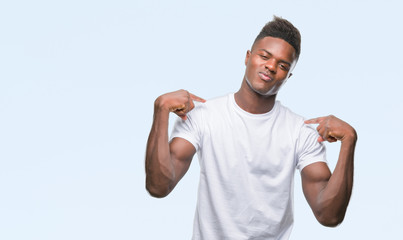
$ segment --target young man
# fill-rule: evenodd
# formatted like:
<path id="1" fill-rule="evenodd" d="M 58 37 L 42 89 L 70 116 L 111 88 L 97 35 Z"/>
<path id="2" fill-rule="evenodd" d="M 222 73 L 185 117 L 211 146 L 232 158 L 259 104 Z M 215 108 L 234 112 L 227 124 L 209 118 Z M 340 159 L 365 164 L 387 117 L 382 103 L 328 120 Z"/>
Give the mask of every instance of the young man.
<path id="1" fill-rule="evenodd" d="M 321 117 L 306 121 L 276 101 L 276 95 L 280 88 L 292 74 L 300 53 L 300 33 L 291 23 L 284 19 L 276 17 L 262 29 L 246 56 L 245 61 L 246 68 L 244 77 L 239 91 L 233 94 L 207 101 L 184 90 L 168 93 L 158 97 L 155 102 L 153 125 L 148 139 L 146 155 L 146 188 L 153 197 L 164 197 L 170 193 L 189 168 L 193 156 L 197 151 L 200 164 L 200 180 L 196 213 L 194 224 L 193 239 L 217 240 L 222 239 L 288 239 L 293 225 L 293 179 L 295 169 L 300 169 L 304 194 L 318 221 L 325 226 L 336 226 L 343 221 L 352 190 L 354 153 L 357 135 L 354 129 L 347 123 L 333 116 Z M 332 142 L 341 141 L 341 147 L 338 161 L 332 175 L 326 163 L 324 141 Z M 182 118 L 177 120 L 170 142 L 168 138 L 168 120 L 170 111 Z M 308 124 L 319 124 L 316 131 Z"/>

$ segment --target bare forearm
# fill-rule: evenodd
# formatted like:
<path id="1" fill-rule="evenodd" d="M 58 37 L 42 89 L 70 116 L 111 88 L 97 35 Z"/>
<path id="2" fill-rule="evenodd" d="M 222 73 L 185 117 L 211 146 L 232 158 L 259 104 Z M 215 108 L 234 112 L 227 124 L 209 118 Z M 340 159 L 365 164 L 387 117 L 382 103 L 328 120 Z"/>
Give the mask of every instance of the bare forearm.
<path id="1" fill-rule="evenodd" d="M 193 145 L 185 140 L 174 139 L 170 144 L 168 141 L 168 131 L 169 113 L 173 112 L 185 121 L 187 118 L 186 114 L 194 108 L 194 101 L 205 102 L 205 100 L 184 90 L 180 90 L 169 93 L 159 96 L 154 103 L 154 117 L 152 127 L 147 144 L 146 155 L 146 187 L 152 196 L 159 197 L 164 197 L 170 193 L 186 172 L 195 153 L 195 149 Z"/>
<path id="2" fill-rule="evenodd" d="M 152 128 L 148 139 L 146 153 L 146 187 L 150 194 L 156 197 L 164 197 L 171 191 L 174 185 L 175 173 L 173 164 L 171 160 L 168 139 L 168 131 L 169 111 L 162 109 L 157 106 L 158 102 L 156 100 L 156 105 L 154 111 L 154 116 Z"/>
<path id="3" fill-rule="evenodd" d="M 342 222 L 344 218 L 351 195 L 353 184 L 354 162 L 354 153 L 356 141 L 356 137 L 343 141 L 342 140 L 339 156 L 339 158 L 333 173 L 329 180 L 321 192 L 318 199 L 321 211 L 320 218 L 325 225 L 334 226 Z"/>

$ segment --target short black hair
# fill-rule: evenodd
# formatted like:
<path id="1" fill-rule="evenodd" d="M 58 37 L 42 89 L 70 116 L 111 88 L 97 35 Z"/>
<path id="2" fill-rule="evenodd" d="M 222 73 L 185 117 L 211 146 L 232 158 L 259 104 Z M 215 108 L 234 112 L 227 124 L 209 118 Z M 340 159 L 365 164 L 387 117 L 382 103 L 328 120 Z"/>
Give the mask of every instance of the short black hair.
<path id="1" fill-rule="evenodd" d="M 301 36 L 299 30 L 292 24 L 287 20 L 277 16 L 274 16 L 272 21 L 268 22 L 262 29 L 258 36 L 256 38 L 253 44 L 254 44 L 259 40 L 265 37 L 270 37 L 279 38 L 289 43 L 295 50 L 296 55 L 296 59 L 298 59 L 300 54 L 301 46 Z"/>

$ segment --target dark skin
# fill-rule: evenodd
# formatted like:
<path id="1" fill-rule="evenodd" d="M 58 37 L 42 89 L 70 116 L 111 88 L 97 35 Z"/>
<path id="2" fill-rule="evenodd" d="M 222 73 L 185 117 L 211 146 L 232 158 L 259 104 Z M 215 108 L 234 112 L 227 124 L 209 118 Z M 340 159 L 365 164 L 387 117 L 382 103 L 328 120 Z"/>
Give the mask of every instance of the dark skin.
<path id="1" fill-rule="evenodd" d="M 304 194 L 315 216 L 320 223 L 326 226 L 336 226 L 343 221 L 352 191 L 354 163 L 354 151 L 357 138 L 356 131 L 349 124 L 334 116 L 329 116 L 316 118 L 305 121 L 306 124 L 318 124 L 317 129 L 320 136 L 317 141 L 341 142 L 339 157 L 335 168 L 332 174 L 326 163 L 319 162 L 308 165 L 301 171 L 302 185 Z M 168 195 L 188 170 L 192 159 L 196 151 L 191 143 L 181 138 L 175 138 L 168 143 L 168 125 L 169 113 L 173 112 L 186 121 L 186 114 L 194 108 L 194 101 L 205 102 L 205 100 L 184 90 L 180 90 L 162 95 L 156 99 L 154 106 L 154 120 L 147 144 L 146 159 L 146 188 L 153 197 L 164 197 Z M 251 50 L 247 52 L 245 60 L 246 70 L 240 89 L 235 94 L 235 101 L 245 111 L 256 114 L 269 112 L 273 108 L 278 91 L 287 79 L 291 77 L 291 72 L 297 61 L 294 48 L 282 39 L 266 37 L 255 42 Z"/>

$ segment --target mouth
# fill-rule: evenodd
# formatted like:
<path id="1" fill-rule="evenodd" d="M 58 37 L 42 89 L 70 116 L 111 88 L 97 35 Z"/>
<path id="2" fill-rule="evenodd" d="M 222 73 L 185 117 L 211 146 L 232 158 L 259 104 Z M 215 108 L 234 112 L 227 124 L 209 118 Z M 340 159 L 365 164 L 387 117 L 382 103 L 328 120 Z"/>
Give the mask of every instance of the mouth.
<path id="1" fill-rule="evenodd" d="M 259 76 L 262 80 L 268 82 L 266 81 L 271 81 L 273 80 L 271 76 L 270 76 L 264 72 L 259 72 L 258 74 Z"/>

